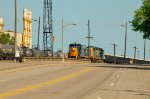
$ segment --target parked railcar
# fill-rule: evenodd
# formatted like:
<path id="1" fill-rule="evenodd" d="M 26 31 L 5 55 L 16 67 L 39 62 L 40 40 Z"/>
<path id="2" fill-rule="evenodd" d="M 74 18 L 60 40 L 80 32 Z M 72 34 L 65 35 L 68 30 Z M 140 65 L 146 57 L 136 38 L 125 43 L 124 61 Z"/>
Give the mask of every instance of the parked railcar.
<path id="1" fill-rule="evenodd" d="M 42 51 L 34 48 L 30 50 L 32 54 L 29 54 L 33 56 L 31 57 L 41 57 L 42 55 Z"/>
<path id="2" fill-rule="evenodd" d="M 0 60 L 3 60 L 3 58 L 4 52 L 3 54 L 4 51 L 3 46 L 4 45 L 0 43 Z"/>
<path id="3" fill-rule="evenodd" d="M 14 58 L 14 45 L 6 44 L 0 44 L 0 60 L 13 60 Z M 25 57 L 29 57 L 33 56 L 38 57 L 36 56 L 41 56 L 41 51 L 35 49 L 31 49 L 27 47 L 20 47 L 16 46 L 16 52 L 18 52 L 18 58 Z"/>
<path id="4" fill-rule="evenodd" d="M 106 61 L 106 63 L 116 63 L 116 64 L 122 64 L 125 63 L 125 64 L 130 64 L 131 58 L 125 58 L 125 60 L 124 60 L 124 56 L 116 56 L 115 57 L 113 55 L 107 55 L 107 54 L 105 55 L 105 61 Z M 125 61 L 125 62 L 124 61 Z"/>
<path id="5" fill-rule="evenodd" d="M 30 48 L 23 46 L 22 48 L 23 52 L 23 56 L 21 57 L 31 57 L 33 53 L 31 52 Z"/>
<path id="6" fill-rule="evenodd" d="M 105 59 L 106 63 L 110 63 L 123 64 L 150 64 L 150 61 L 148 61 L 137 59 L 130 58 L 126 57 L 124 61 L 124 57 L 122 56 L 115 56 L 115 57 L 112 55 L 105 55 Z"/>
<path id="7" fill-rule="evenodd" d="M 0 44 L 0 60 L 13 60 L 14 58 L 14 45 L 6 44 Z M 17 47 L 16 46 L 16 50 L 21 53 L 22 52 L 21 48 Z"/>

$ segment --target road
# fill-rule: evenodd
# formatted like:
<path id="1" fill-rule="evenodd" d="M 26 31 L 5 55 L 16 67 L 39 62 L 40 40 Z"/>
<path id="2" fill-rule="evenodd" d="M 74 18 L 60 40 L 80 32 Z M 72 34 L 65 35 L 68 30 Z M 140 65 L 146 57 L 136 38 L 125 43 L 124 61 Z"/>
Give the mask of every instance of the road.
<path id="1" fill-rule="evenodd" d="M 39 64 L 41 65 L 36 64 L 32 64 L 8 63 L 0 63 L 0 99 L 150 99 L 150 66 L 122 65 L 100 64 L 50 64 Z"/>

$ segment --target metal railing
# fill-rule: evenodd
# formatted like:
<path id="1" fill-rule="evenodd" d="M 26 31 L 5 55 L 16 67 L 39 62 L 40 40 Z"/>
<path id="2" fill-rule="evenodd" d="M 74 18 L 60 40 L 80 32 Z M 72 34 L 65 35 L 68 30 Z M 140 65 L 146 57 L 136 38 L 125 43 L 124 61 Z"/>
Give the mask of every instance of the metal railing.
<path id="1" fill-rule="evenodd" d="M 76 64 L 79 63 L 88 63 L 92 62 L 88 59 L 65 59 L 64 62 L 63 61 L 63 59 L 62 58 L 58 58 L 44 57 L 23 57 L 22 60 L 22 62 L 27 62 L 32 63 L 30 62 L 34 63 L 32 62 L 37 63 L 57 63 L 55 64 L 60 63 L 76 63 Z"/>

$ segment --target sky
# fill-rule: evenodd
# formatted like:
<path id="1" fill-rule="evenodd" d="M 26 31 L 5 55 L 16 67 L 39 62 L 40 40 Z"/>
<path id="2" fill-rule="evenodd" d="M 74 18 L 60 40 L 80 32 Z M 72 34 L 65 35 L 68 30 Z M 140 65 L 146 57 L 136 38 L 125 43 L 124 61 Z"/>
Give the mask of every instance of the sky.
<path id="1" fill-rule="evenodd" d="M 125 25 L 126 20 L 127 21 L 131 21 L 132 20 L 134 15 L 134 11 L 139 8 L 142 4 L 142 0 L 52 0 L 53 2 L 53 31 L 54 35 L 56 38 L 54 45 L 54 51 L 56 51 L 61 48 L 61 26 L 62 28 L 61 23 L 62 19 L 64 19 L 64 27 L 65 25 L 64 34 L 64 49 L 66 53 L 69 49 L 69 44 L 76 42 L 82 44 L 82 45 L 86 45 L 88 44 L 87 39 L 88 32 L 88 28 L 87 24 L 89 19 L 90 21 L 90 29 L 91 35 L 93 38 L 91 41 L 91 45 L 103 48 L 104 49 L 106 54 L 110 54 L 113 55 L 113 48 L 112 44 L 117 44 L 116 49 L 116 54 L 119 55 L 123 55 L 124 53 L 124 45 L 125 27 L 121 27 L 121 25 Z M 42 20 L 43 20 L 43 1 L 45 0 L 17 0 L 18 2 L 18 32 L 23 32 L 23 9 L 26 8 L 32 11 L 32 18 L 37 20 L 40 15 L 41 19 Z M 130 23 L 128 23 L 127 49 L 127 56 L 129 57 L 133 57 L 134 53 L 134 51 L 133 46 L 137 46 L 139 53 L 137 52 L 137 58 L 139 55 L 139 58 L 143 59 L 144 40 L 141 33 L 133 31 Z M 0 0 L 0 17 L 4 17 L 4 23 L 5 25 L 4 30 L 14 30 L 14 0 Z M 37 45 L 37 38 L 38 24 L 37 22 L 33 22 L 32 33 L 32 39 L 33 45 Z M 150 59 L 150 41 L 147 40 L 146 47 L 146 59 Z M 42 22 L 41 23 L 41 26 L 40 45 L 42 49 L 42 41 L 43 35 Z M 77 24 L 74 26 L 68 24 L 74 24 L 72 23 Z"/>

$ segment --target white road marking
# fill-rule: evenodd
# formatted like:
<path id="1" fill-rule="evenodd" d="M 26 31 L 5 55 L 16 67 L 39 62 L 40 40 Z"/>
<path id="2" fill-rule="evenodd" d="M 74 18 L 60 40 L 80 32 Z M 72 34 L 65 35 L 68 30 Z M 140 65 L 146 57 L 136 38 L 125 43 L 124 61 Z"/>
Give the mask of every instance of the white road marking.
<path id="1" fill-rule="evenodd" d="M 103 99 L 101 97 L 97 97 L 97 99 Z"/>
<path id="2" fill-rule="evenodd" d="M 59 70 L 57 69 L 52 69 L 55 70 Z"/>
<path id="3" fill-rule="evenodd" d="M 25 67 L 14 69 L 4 71 L 0 71 L 0 74 L 3 73 L 15 72 L 23 70 L 32 69 L 40 67 L 48 66 L 46 65 L 36 65 L 38 66 L 26 67 Z"/>
<path id="4" fill-rule="evenodd" d="M 114 85 L 114 83 L 111 83 L 110 86 L 113 87 Z"/>
<path id="5" fill-rule="evenodd" d="M 9 79 L 2 79 L 4 80 L 0 80 L 0 82 L 3 82 L 11 80 Z"/>
<path id="6" fill-rule="evenodd" d="M 117 75 L 117 78 L 121 77 L 119 76 L 121 75 Z"/>

